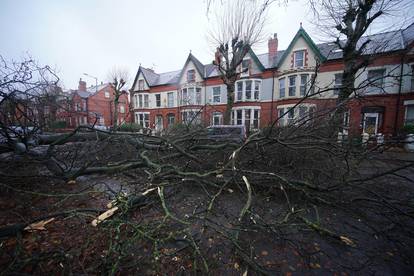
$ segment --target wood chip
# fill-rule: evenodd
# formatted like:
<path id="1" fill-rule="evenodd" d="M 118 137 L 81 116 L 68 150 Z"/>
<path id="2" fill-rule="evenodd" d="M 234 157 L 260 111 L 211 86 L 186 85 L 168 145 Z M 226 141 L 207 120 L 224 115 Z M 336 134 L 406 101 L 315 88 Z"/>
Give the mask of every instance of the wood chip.
<path id="1" fill-rule="evenodd" d="M 54 220 L 55 220 L 55 218 L 51 218 L 47 220 L 38 221 L 40 222 L 33 223 L 24 228 L 25 231 L 33 231 L 37 230 L 40 231 L 44 231 L 46 230 L 45 225 L 49 223 Z"/>

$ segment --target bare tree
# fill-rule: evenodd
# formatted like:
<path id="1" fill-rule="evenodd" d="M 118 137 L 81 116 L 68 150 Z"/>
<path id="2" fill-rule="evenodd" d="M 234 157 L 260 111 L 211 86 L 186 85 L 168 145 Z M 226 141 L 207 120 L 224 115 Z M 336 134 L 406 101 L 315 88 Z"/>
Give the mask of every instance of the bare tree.
<path id="1" fill-rule="evenodd" d="M 339 93 L 338 102 L 342 102 L 349 98 L 355 91 L 355 79 L 358 71 L 368 65 L 369 61 L 369 56 L 362 57 L 370 46 L 372 41 L 369 39 L 361 39 L 379 18 L 397 14 L 405 9 L 409 9 L 412 5 L 411 1 L 401 0 L 348 0 L 344 1 L 338 0 L 324 0 L 320 1 L 310 0 L 311 6 L 317 18 L 317 24 L 320 30 L 334 37 L 337 47 L 341 50 L 343 55 L 344 69 L 342 77 L 342 86 Z M 390 43 L 383 40 L 383 44 Z M 371 49 L 372 53 L 375 49 Z"/>
<path id="2" fill-rule="evenodd" d="M 269 6 L 269 0 L 263 3 L 247 0 L 227 1 L 222 8 L 215 14 L 215 25 L 212 26 L 209 36 L 212 43 L 216 48 L 216 56 L 213 62 L 217 67 L 220 73 L 220 76 L 227 88 L 227 105 L 224 117 L 224 124 L 229 124 L 231 111 L 234 103 L 234 85 L 239 75 L 238 66 L 242 63 L 243 59 L 252 47 L 263 40 L 263 31 L 265 24 L 267 10 Z"/>
<path id="3" fill-rule="evenodd" d="M 129 72 L 127 70 L 123 68 L 113 67 L 108 74 L 108 78 L 112 87 L 114 91 L 114 104 L 113 129 L 116 131 L 118 127 L 118 112 L 119 100 L 121 96 L 122 95 L 126 93 L 124 89 L 124 88 L 128 81 L 129 76 Z"/>
<path id="4" fill-rule="evenodd" d="M 2 140 L 6 141 L 9 149 L 17 149 L 20 151 L 26 151 L 28 144 L 34 134 L 40 129 L 44 127 L 45 119 L 45 102 L 47 99 L 47 106 L 51 106 L 51 102 L 48 98 L 49 93 L 56 89 L 59 79 L 54 70 L 47 66 L 40 65 L 29 56 L 21 61 L 8 61 L 0 55 L 0 135 Z"/>

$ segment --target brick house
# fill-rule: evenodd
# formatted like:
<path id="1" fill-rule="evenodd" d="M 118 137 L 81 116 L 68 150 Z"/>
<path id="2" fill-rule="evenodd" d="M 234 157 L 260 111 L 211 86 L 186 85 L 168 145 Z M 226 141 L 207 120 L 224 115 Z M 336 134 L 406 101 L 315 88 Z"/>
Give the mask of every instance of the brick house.
<path id="1" fill-rule="evenodd" d="M 335 106 L 341 82 L 341 74 L 343 69 L 342 52 L 334 43 L 316 44 L 301 26 L 286 50 L 278 50 L 278 39 L 276 34 L 268 40 L 268 53 L 258 54 L 251 50 L 244 58 L 238 80 L 235 84 L 235 101 L 232 111 L 232 124 L 245 126 L 251 130 L 266 126 L 283 114 L 286 114 L 278 123 L 283 125 L 309 114 Z M 368 66 L 359 72 L 355 84 L 359 92 L 349 100 L 346 119 L 344 123 L 349 133 L 358 135 L 364 131 L 373 135 L 380 133 L 396 135 L 404 125 L 414 121 L 414 80 L 413 76 L 414 64 L 414 23 L 404 29 L 364 37 L 361 42 L 367 39 L 371 41 L 363 56 L 369 60 Z M 182 68 L 173 72 L 157 73 L 150 69 L 139 67 L 131 89 L 132 115 L 134 122 L 159 131 L 177 122 L 197 122 L 207 125 L 222 124 L 223 113 L 226 107 L 226 88 L 219 76 L 219 72 L 213 64 L 203 64 L 194 55 L 190 53 Z M 290 108 L 302 100 L 317 68 L 314 90 L 324 91 L 304 100 L 299 106 L 287 113 Z"/>
<path id="2" fill-rule="evenodd" d="M 94 123 L 99 126 L 109 127 L 113 125 L 114 101 L 114 91 L 112 86 L 108 83 L 102 83 L 97 86 L 91 86 L 87 88 L 86 82 L 80 79 L 78 89 L 71 91 L 71 98 L 72 110 L 70 116 L 70 120 L 69 127 L 76 127 L 80 125 L 93 125 Z M 126 92 L 120 96 L 118 108 L 118 125 L 130 121 L 128 93 Z"/>

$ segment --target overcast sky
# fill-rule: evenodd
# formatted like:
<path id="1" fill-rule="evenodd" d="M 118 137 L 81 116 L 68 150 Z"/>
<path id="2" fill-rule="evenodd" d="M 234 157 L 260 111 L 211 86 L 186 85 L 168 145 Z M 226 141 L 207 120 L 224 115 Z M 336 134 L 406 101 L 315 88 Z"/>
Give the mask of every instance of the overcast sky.
<path id="1" fill-rule="evenodd" d="M 107 81 L 107 72 L 114 66 L 126 67 L 133 79 L 140 63 L 145 67 L 153 67 L 157 73 L 181 69 L 190 50 L 204 64 L 212 62 L 213 52 L 206 36 L 212 16 L 207 17 L 205 0 L 83 0 L 60 1 L 50 0 L 25 1 L 21 0 L 0 0 L 0 30 L 2 37 L 0 44 L 0 54 L 6 58 L 18 60 L 28 53 L 39 62 L 56 67 L 66 89 L 76 89 L 80 77 L 88 81 L 88 85 L 96 83 L 93 79 L 83 76 L 84 72 L 98 77 L 99 81 Z M 297 31 L 301 22 L 310 35 L 316 35 L 311 24 L 312 16 L 306 6 L 306 1 L 297 1 L 291 0 L 287 6 L 273 5 L 269 13 L 269 20 L 265 30 L 266 34 L 278 33 L 279 49 L 285 49 Z M 267 42 L 256 49 L 257 54 L 267 52 Z"/>

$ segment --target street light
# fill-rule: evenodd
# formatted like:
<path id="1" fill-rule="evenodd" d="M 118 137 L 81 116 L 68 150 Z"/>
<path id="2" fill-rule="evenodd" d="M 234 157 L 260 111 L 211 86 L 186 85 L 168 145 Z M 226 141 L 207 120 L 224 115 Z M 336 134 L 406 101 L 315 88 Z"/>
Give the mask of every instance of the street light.
<path id="1" fill-rule="evenodd" d="M 95 79 L 96 83 L 95 90 L 96 88 L 96 92 L 99 90 L 97 89 L 98 87 L 97 88 L 98 78 L 97 77 L 90 75 L 86 73 L 84 73 L 82 74 L 91 78 Z"/>

